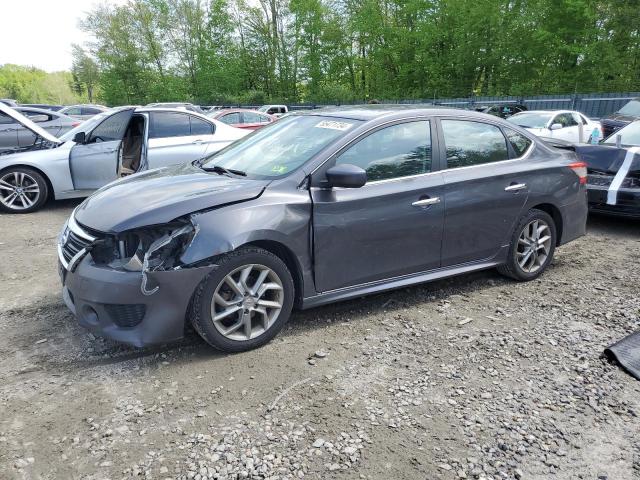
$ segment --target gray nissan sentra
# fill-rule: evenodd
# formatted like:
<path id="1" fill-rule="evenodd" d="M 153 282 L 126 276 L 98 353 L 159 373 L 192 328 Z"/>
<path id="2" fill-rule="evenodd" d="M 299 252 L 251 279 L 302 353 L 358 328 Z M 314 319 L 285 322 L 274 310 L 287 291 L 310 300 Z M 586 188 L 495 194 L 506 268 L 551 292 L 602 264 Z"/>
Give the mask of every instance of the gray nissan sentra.
<path id="1" fill-rule="evenodd" d="M 519 127 L 489 115 L 450 109 L 411 109 L 373 106 L 317 111 L 289 116 L 236 142 L 216 154 L 194 162 L 135 174 L 100 189 L 76 208 L 60 234 L 58 248 L 64 300 L 83 326 L 98 334 L 137 346 L 173 341 L 182 337 L 188 320 L 209 344 L 224 351 L 243 351 L 266 343 L 282 329 L 294 307 L 301 309 L 495 266 L 501 273 L 521 282 L 537 278 L 550 264 L 556 247 L 584 235 L 587 213 L 586 168 L 572 152 L 557 151 Z"/>

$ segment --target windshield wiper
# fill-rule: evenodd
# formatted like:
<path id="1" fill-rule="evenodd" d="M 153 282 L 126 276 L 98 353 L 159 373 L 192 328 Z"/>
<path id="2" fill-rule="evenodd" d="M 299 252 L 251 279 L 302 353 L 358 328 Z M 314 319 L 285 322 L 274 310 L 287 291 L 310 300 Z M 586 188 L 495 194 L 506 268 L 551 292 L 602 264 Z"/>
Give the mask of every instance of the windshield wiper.
<path id="1" fill-rule="evenodd" d="M 232 174 L 240 176 L 247 176 L 246 172 L 240 170 L 232 169 L 228 169 L 224 167 L 217 165 L 211 166 L 211 167 L 199 165 L 201 169 L 208 172 L 212 172 L 220 174 Z"/>

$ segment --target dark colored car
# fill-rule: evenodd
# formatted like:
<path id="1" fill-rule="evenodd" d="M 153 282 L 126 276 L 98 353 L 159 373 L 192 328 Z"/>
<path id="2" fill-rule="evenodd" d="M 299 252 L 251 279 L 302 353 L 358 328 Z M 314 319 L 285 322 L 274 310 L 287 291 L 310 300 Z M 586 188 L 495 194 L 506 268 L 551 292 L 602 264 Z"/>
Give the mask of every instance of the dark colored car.
<path id="1" fill-rule="evenodd" d="M 58 248 L 64 300 L 82 324 L 97 334 L 138 346 L 175 340 L 183 336 L 186 317 L 209 344 L 226 351 L 242 351 L 264 344 L 281 330 L 294 307 L 302 309 L 496 266 L 504 274 L 520 281 L 536 279 L 550 264 L 556 247 L 584 235 L 587 215 L 586 169 L 573 152 L 551 148 L 528 132 L 499 118 L 467 111 L 444 109 L 409 109 L 373 106 L 296 114 L 272 123 L 203 160 L 133 175 L 102 188 L 77 207 L 60 234 Z"/>
<path id="2" fill-rule="evenodd" d="M 475 110 L 482 113 L 485 113 L 503 118 L 508 118 L 513 115 L 527 110 L 527 106 L 516 104 L 499 104 L 495 105 L 476 106 Z"/>
<path id="3" fill-rule="evenodd" d="M 277 118 L 268 114 L 248 109 L 225 109 L 221 110 L 214 110 L 207 115 L 233 127 L 251 130 L 256 130 L 269 124 L 277 120 Z"/>
<path id="4" fill-rule="evenodd" d="M 613 215 L 640 218 L 640 121 L 636 121 L 624 127 L 605 139 L 599 145 L 574 144 L 554 139 L 545 139 L 556 147 L 573 151 L 587 164 L 588 174 L 588 180 L 587 184 L 589 205 L 590 211 Z"/>
<path id="5" fill-rule="evenodd" d="M 636 98 L 631 100 L 618 111 L 608 116 L 604 117 L 600 120 L 603 132 L 603 139 L 612 136 L 616 131 L 632 122 L 640 119 L 640 98 Z"/>

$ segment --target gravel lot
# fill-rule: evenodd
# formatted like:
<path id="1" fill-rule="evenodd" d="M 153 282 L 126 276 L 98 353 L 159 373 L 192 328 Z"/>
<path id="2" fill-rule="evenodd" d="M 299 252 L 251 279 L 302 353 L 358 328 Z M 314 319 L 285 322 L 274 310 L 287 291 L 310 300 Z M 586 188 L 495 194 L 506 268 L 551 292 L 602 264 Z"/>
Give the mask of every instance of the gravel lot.
<path id="1" fill-rule="evenodd" d="M 34 215 L 0 217 L 1 238 L 0 291 L 0 479 L 118 479 L 138 476 L 153 479 L 317 478 L 423 479 L 625 479 L 640 478 L 640 383 L 600 356 L 605 346 L 640 327 L 640 222 L 597 217 L 590 219 L 588 236 L 560 249 L 550 270 L 537 281 L 519 285 L 488 271 L 295 314 L 287 329 L 268 346 L 248 353 L 227 356 L 213 352 L 192 332 L 180 344 L 140 350 L 95 338 L 77 325 L 60 299 L 54 243 L 57 232 L 76 202 L 59 202 Z"/>

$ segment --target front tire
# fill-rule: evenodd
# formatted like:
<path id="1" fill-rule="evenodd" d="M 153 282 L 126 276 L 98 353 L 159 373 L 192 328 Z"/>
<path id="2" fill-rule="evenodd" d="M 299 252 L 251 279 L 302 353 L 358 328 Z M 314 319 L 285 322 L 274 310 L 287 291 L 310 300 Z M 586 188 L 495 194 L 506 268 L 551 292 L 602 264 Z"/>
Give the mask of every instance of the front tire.
<path id="1" fill-rule="evenodd" d="M 294 301 L 294 283 L 289 269 L 279 257 L 263 249 L 255 247 L 244 247 L 221 257 L 217 263 L 218 267 L 202 281 L 195 291 L 190 310 L 190 319 L 195 329 L 207 343 L 217 349 L 228 352 L 241 352 L 262 346 L 276 336 L 289 319 Z"/>
<path id="2" fill-rule="evenodd" d="M 10 167 L 0 172 L 0 211 L 19 214 L 30 213 L 40 209 L 46 202 L 48 198 L 48 184 L 42 175 L 37 171 L 27 167 Z"/>
<path id="3" fill-rule="evenodd" d="M 548 213 L 537 209 L 531 209 L 520 220 L 513 233 L 506 263 L 498 267 L 498 271 L 502 274 L 519 281 L 530 281 L 540 276 L 552 261 L 557 241 L 557 235 L 554 220 Z"/>

